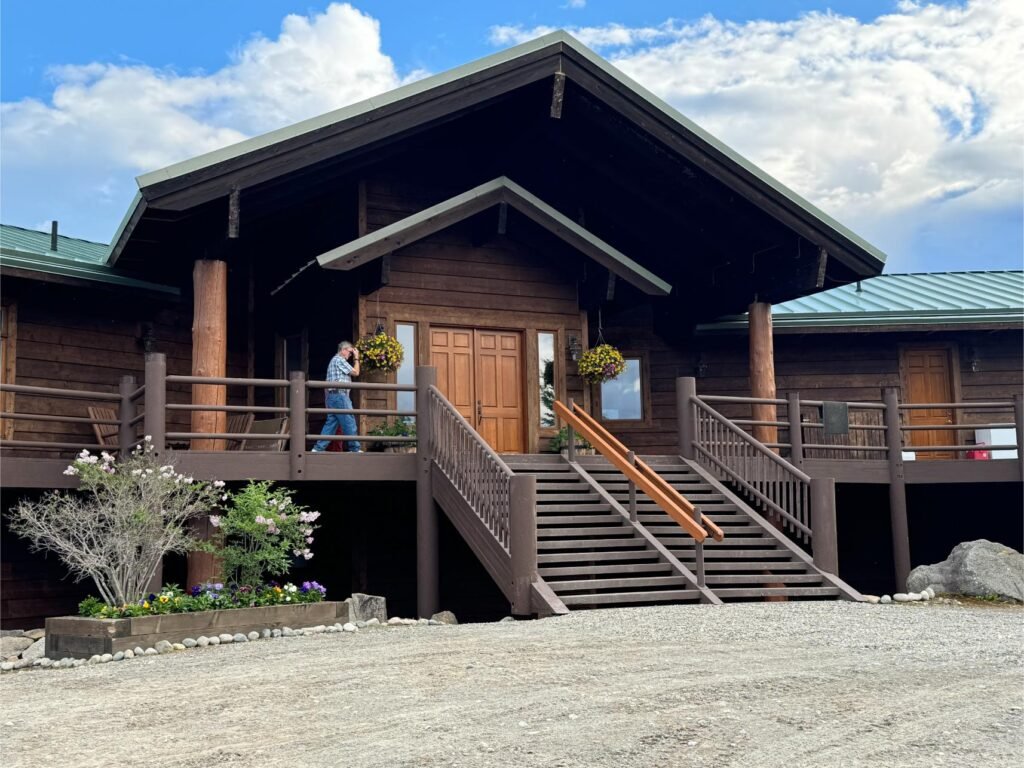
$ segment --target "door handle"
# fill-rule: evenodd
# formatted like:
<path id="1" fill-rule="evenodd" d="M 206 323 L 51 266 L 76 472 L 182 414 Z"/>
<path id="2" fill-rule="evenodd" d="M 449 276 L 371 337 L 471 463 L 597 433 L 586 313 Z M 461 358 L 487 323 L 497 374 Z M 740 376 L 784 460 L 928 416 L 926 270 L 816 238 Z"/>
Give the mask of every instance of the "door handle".
<path id="1" fill-rule="evenodd" d="M 476 400 L 476 426 L 479 426 L 482 419 L 482 404 L 480 400 Z"/>

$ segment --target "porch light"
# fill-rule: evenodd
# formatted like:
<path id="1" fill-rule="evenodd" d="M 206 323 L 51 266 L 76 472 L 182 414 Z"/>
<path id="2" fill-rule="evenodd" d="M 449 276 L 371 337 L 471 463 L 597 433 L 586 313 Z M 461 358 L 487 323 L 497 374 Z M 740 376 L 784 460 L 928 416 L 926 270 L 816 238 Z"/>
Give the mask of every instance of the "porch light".
<path id="1" fill-rule="evenodd" d="M 567 353 L 572 361 L 578 361 L 580 356 L 582 353 L 582 345 L 580 339 L 574 335 L 569 335 L 567 345 Z"/>

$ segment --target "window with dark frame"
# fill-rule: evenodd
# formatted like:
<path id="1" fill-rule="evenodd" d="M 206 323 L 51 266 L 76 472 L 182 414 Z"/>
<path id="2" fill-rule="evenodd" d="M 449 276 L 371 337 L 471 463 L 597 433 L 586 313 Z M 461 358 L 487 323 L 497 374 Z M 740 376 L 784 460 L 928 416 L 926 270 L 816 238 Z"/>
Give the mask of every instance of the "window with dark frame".
<path id="1" fill-rule="evenodd" d="M 403 348 L 404 352 L 403 360 L 396 373 L 396 383 L 404 385 L 415 385 L 416 347 L 416 325 L 412 323 L 395 323 L 395 336 Z M 396 409 L 402 411 L 416 411 L 416 392 L 398 391 L 396 398 Z M 408 421 L 414 421 L 415 417 L 402 417 Z"/>
<path id="2" fill-rule="evenodd" d="M 601 383 L 601 418 L 605 421 L 642 421 L 645 417 L 643 403 L 643 367 L 641 357 L 625 357 L 626 367 L 622 374 L 615 379 Z"/>
<path id="3" fill-rule="evenodd" d="M 556 357 L 555 353 L 556 343 L 556 334 L 552 332 L 540 331 L 537 336 L 538 344 L 538 369 L 540 394 L 539 425 L 542 429 L 554 428 L 556 423 L 553 405 L 556 398 Z"/>

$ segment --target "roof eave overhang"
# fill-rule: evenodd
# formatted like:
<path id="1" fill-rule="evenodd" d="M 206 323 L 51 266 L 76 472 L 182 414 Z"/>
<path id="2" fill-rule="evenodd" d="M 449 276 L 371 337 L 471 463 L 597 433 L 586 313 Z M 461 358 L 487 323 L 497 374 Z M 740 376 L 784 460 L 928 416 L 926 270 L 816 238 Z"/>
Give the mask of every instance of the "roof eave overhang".
<path id="1" fill-rule="evenodd" d="M 633 123 L 826 251 L 861 277 L 877 275 L 884 265 L 885 254 L 771 177 L 564 32 L 558 31 L 459 67 L 332 112 L 137 177 L 140 191 L 111 246 L 109 263 L 115 263 L 147 205 L 178 210 L 227 194 L 226 184 L 250 186 L 278 174 L 314 164 L 324 156 L 337 156 L 494 98 L 502 92 L 561 72 L 615 109 L 629 112 Z M 286 156 L 295 150 L 302 150 L 286 163 Z"/>
<path id="2" fill-rule="evenodd" d="M 773 331 L 777 333 L 826 332 L 857 332 L 919 330 L 927 330 L 931 327 L 967 326 L 980 328 L 990 326 L 995 328 L 1024 327 L 1024 312 L 1018 309 L 1009 308 L 1005 310 L 877 313 L 837 313 L 779 316 L 772 316 Z M 748 328 L 747 315 L 740 315 L 697 326 L 696 332 L 701 335 L 724 334 L 746 332 Z"/>
<path id="3" fill-rule="evenodd" d="M 442 230 L 496 205 L 507 204 L 564 242 L 608 269 L 618 277 L 651 296 L 666 296 L 672 291 L 671 285 L 507 177 L 501 176 L 320 255 L 316 259 L 320 266 L 329 269 L 350 270 Z"/>
<path id="4" fill-rule="evenodd" d="M 77 284 L 101 283 L 113 287 L 143 291 L 173 297 L 179 297 L 181 292 L 178 288 L 142 280 L 119 273 L 102 264 L 90 264 L 36 254 L 9 248 L 0 248 L 0 273 L 12 277 L 18 277 L 42 281 L 52 281 L 57 277 L 62 282 L 73 281 Z"/>

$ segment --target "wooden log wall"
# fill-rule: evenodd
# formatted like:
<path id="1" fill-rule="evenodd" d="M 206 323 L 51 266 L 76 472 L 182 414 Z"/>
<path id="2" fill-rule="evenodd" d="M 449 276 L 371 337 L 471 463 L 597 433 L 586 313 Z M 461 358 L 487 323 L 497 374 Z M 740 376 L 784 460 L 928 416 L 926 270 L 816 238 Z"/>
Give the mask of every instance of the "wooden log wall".
<path id="1" fill-rule="evenodd" d="M 18 309 L 16 384 L 22 385 L 91 390 L 116 393 L 121 375 L 134 375 L 142 384 L 145 348 L 167 355 L 169 375 L 189 375 L 191 371 L 191 305 L 183 303 L 156 309 L 125 294 L 96 289 L 36 284 L 15 296 Z M 95 437 L 90 424 L 19 420 L 14 425 L 14 440 L 95 443 Z M 16 412 L 86 417 L 89 405 L 110 407 L 112 403 L 65 399 L 18 394 L 14 399 Z M 188 431 L 190 419 L 185 411 L 168 412 L 167 431 Z M 168 385 L 168 403 L 189 403 L 191 396 L 190 385 Z M 229 354 L 229 376 L 242 376 L 245 371 L 244 349 L 235 349 Z M 74 452 L 11 451 L 11 455 L 37 456 L 69 456 Z M 228 393 L 232 402 L 244 402 L 244 391 Z"/>

